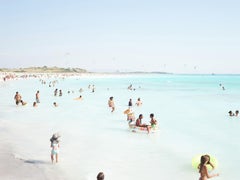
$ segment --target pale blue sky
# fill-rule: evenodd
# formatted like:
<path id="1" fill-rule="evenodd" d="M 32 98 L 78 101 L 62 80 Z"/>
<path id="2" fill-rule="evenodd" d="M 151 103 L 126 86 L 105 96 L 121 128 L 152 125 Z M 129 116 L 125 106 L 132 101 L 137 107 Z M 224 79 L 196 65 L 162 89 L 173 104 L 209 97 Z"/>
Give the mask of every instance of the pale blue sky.
<path id="1" fill-rule="evenodd" d="M 0 67 L 18 67 L 41 66 L 81 67 L 91 71 L 164 71 L 178 73 L 240 73 L 240 2 L 229 0 L 203 0 L 199 1 L 189 0 L 171 0 L 167 1 L 155 0 L 123 0 L 119 1 L 107 0 L 88 0 L 83 1 L 79 0 L 0 0 Z"/>

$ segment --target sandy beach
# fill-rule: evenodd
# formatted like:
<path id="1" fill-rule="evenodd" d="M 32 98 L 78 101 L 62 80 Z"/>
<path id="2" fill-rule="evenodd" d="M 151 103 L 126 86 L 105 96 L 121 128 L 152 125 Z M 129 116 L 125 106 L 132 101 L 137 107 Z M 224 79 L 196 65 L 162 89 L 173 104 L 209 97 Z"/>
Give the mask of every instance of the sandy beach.
<path id="1" fill-rule="evenodd" d="M 31 159 L 23 159 L 17 156 L 14 152 L 11 141 L 8 137 L 8 132 L 2 126 L 0 129 L 0 162 L 0 179 L 3 180 L 17 180 L 15 179 L 22 180 L 49 180 L 53 179 L 64 180 L 63 173 L 61 173 L 61 171 L 58 166 L 55 166 L 48 161 L 35 160 Z"/>

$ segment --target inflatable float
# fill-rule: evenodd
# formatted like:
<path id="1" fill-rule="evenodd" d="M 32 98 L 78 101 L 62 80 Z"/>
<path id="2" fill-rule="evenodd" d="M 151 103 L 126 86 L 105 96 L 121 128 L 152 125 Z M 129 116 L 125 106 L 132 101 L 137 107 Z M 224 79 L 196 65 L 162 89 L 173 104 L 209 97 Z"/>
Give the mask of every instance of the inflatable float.
<path id="1" fill-rule="evenodd" d="M 192 158 L 192 162 L 191 163 L 193 168 L 198 170 L 198 167 L 200 163 L 200 161 L 202 154 L 199 154 L 197 155 Z M 216 158 L 210 155 L 209 154 L 210 158 L 210 161 L 212 165 L 216 168 L 217 168 L 218 164 L 218 162 Z M 213 169 L 211 165 L 209 164 L 207 164 L 207 166 L 208 170 L 212 170 Z"/>
<path id="2" fill-rule="evenodd" d="M 129 125 L 129 129 L 131 132 L 144 133 L 148 133 L 148 132 L 146 127 L 140 127 L 130 124 Z M 153 129 L 153 127 L 150 128 L 150 133 L 160 132 L 158 131 L 160 131 L 158 127 L 156 125 Z"/>

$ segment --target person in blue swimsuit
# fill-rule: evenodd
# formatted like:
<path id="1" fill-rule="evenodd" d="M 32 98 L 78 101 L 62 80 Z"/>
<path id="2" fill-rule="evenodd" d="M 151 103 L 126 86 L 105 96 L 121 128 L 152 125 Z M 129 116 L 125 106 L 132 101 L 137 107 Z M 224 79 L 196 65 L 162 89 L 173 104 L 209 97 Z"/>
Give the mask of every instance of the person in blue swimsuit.
<path id="1" fill-rule="evenodd" d="M 55 133 L 55 135 L 54 133 L 50 140 L 51 144 L 51 160 L 53 164 L 54 160 L 54 156 L 55 156 L 56 162 L 57 164 L 58 162 L 59 146 L 59 136 L 60 138 L 59 134 Z"/>

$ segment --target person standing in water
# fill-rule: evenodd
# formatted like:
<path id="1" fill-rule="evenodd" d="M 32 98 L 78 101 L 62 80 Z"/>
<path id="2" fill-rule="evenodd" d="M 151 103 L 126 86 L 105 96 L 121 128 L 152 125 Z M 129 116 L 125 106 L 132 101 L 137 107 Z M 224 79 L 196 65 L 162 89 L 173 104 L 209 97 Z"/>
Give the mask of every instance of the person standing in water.
<path id="1" fill-rule="evenodd" d="M 36 103 L 40 103 L 40 93 L 41 92 L 37 91 L 36 96 Z"/>
<path id="2" fill-rule="evenodd" d="M 115 104 L 113 100 L 113 97 L 110 97 L 108 102 L 108 106 L 112 108 L 112 112 L 111 110 L 112 113 L 115 109 Z"/>
<path id="3" fill-rule="evenodd" d="M 210 164 L 214 169 L 214 167 L 210 161 L 210 156 L 208 155 L 203 155 L 202 157 L 201 155 L 200 163 L 198 167 L 199 169 L 200 176 L 199 180 L 206 180 L 213 177 L 219 176 L 218 172 L 217 174 L 211 174 L 211 175 L 208 173 L 207 164 Z"/>
<path id="4" fill-rule="evenodd" d="M 142 102 L 140 98 L 138 98 L 136 104 L 137 106 L 141 106 L 142 104 Z"/>
<path id="5" fill-rule="evenodd" d="M 15 100 L 17 106 L 21 101 L 22 97 L 21 96 L 17 91 L 14 97 L 14 101 Z"/>
<path id="6" fill-rule="evenodd" d="M 130 109 L 132 106 L 132 99 L 129 99 L 128 105 Z"/>

